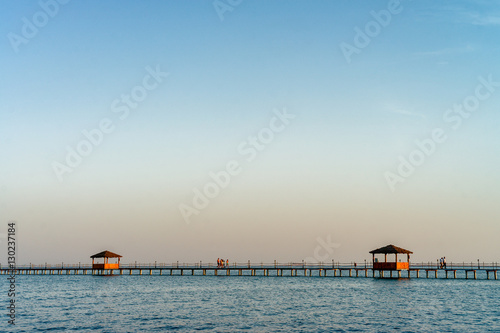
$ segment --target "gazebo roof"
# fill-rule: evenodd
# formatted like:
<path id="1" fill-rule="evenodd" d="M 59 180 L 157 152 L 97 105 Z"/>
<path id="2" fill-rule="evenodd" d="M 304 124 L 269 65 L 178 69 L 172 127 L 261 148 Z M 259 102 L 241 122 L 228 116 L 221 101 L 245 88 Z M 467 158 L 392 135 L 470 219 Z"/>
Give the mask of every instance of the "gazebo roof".
<path id="1" fill-rule="evenodd" d="M 399 253 L 406 254 L 411 254 L 414 252 L 395 246 L 391 244 L 375 250 L 370 251 L 369 253 L 374 254 L 401 254 Z"/>
<path id="2" fill-rule="evenodd" d="M 91 256 L 89 257 L 92 258 L 118 258 L 123 257 L 120 255 L 106 250 L 98 253 Z"/>

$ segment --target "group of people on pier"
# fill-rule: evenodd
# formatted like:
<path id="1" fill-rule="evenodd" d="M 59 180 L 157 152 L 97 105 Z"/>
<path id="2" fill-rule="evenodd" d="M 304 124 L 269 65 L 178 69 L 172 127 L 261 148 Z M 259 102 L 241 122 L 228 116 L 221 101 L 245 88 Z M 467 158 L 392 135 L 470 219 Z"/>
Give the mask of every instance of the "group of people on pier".
<path id="1" fill-rule="evenodd" d="M 438 268 L 442 269 L 446 269 L 446 259 L 447 258 L 444 257 L 440 258 L 439 263 L 440 263 L 440 267 Z"/>
<path id="2" fill-rule="evenodd" d="M 222 259 L 218 258 L 217 261 L 217 267 L 220 268 L 224 268 L 229 266 L 229 262 L 227 258 L 224 262 L 224 259 Z"/>

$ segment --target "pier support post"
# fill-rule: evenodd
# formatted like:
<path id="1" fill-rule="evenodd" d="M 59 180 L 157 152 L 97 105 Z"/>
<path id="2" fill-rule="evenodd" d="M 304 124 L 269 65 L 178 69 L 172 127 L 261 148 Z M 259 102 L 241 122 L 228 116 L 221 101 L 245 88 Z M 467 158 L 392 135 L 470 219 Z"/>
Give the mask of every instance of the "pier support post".
<path id="1" fill-rule="evenodd" d="M 203 276 L 207 275 L 206 274 L 206 269 L 203 269 Z"/>
<path id="2" fill-rule="evenodd" d="M 437 270 L 433 271 L 435 272 L 435 278 L 439 277 L 438 276 L 438 271 Z"/>
<path id="3" fill-rule="evenodd" d="M 238 271 L 239 276 L 242 276 L 242 269 L 239 269 L 239 273 Z"/>
<path id="4" fill-rule="evenodd" d="M 192 269 L 192 276 L 194 276 L 194 269 Z"/>
<path id="5" fill-rule="evenodd" d="M 218 275 L 218 271 L 216 268 L 214 271 L 214 275 L 217 276 Z"/>
<path id="6" fill-rule="evenodd" d="M 163 271 L 164 270 L 160 269 L 160 276 L 163 275 Z"/>
<path id="7" fill-rule="evenodd" d="M 349 277 L 352 277 L 352 269 L 349 269 Z"/>
<path id="8" fill-rule="evenodd" d="M 401 278 L 401 271 L 400 270 L 396 271 L 398 272 L 398 278 Z"/>
<path id="9" fill-rule="evenodd" d="M 139 275 L 142 275 L 142 269 L 139 270 Z"/>
<path id="10" fill-rule="evenodd" d="M 495 269 L 494 274 L 494 279 L 497 280 L 497 272 Z"/>
<path id="11" fill-rule="evenodd" d="M 474 279 L 477 279 L 476 270 L 472 271 L 474 272 Z"/>
<path id="12" fill-rule="evenodd" d="M 152 275 L 152 269 L 149 270 L 149 275 Z"/>
<path id="13" fill-rule="evenodd" d="M 183 271 L 185 270 L 182 269 L 180 271 L 182 277 L 183 275 Z"/>
<path id="14" fill-rule="evenodd" d="M 229 276 L 230 276 L 230 269 L 227 269 L 226 271 L 226 275 Z M 194 273 L 194 270 L 193 271 Z"/>

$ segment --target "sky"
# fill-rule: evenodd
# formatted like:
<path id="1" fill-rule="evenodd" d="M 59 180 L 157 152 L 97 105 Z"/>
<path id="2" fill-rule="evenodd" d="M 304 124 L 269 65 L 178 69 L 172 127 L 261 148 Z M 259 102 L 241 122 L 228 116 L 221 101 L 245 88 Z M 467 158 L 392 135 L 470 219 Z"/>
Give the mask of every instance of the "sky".
<path id="1" fill-rule="evenodd" d="M 500 261 L 499 185 L 500 145 L 500 7 L 486 1 L 456 1 L 451 4 L 432 1 L 268 1 L 264 0 L 168 1 L 4 1 L 0 3 L 0 242 L 0 261 L 5 264 L 7 224 L 16 220 L 17 264 L 90 263 L 90 255 L 106 249 L 123 255 L 122 262 L 214 262 L 220 256 L 232 262 L 301 262 L 360 262 L 371 259 L 369 251 L 391 243 L 415 252 L 411 260 L 429 262 L 446 255 L 447 262 Z"/>

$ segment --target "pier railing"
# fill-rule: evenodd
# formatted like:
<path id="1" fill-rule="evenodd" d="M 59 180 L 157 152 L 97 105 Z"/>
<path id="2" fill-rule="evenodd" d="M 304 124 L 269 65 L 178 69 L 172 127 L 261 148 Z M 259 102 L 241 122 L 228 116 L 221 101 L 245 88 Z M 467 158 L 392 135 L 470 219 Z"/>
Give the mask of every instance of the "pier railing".
<path id="1" fill-rule="evenodd" d="M 353 262 L 347 263 L 333 262 L 318 262 L 314 263 L 302 262 L 273 262 L 269 263 L 248 261 L 238 263 L 234 262 L 227 265 L 219 266 L 215 263 L 206 263 L 202 262 L 190 263 L 179 262 L 165 263 L 151 262 L 153 263 L 121 263 L 119 268 L 128 269 L 221 269 L 225 268 L 238 269 L 246 269 L 250 268 L 259 269 L 300 269 L 304 268 L 313 269 L 320 269 L 322 268 L 329 269 L 333 268 L 338 269 L 373 269 L 372 264 L 367 262 L 357 263 Z M 81 269 L 92 269 L 92 264 L 62 264 L 33 264 L 17 265 L 15 269 L 29 269 L 33 270 L 54 269 L 54 270 L 61 269 Z M 494 262 L 487 263 L 483 262 L 463 262 L 459 263 L 453 262 L 449 262 L 446 266 L 447 270 L 458 269 L 463 269 L 494 270 L 499 269 L 499 262 Z M 410 262 L 410 269 L 440 269 L 439 263 L 429 262 Z M 9 269 L 8 265 L 0 265 L 0 269 Z"/>

